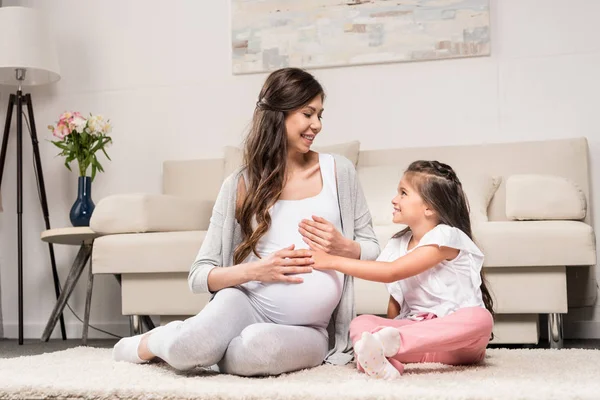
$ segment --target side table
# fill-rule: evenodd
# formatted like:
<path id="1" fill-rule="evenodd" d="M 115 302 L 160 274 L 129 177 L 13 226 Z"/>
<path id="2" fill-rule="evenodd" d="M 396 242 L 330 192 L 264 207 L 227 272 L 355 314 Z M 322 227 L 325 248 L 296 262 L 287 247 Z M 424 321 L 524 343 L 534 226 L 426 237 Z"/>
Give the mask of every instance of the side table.
<path id="1" fill-rule="evenodd" d="M 41 233 L 41 240 L 47 242 L 55 244 L 72 245 L 76 245 L 80 246 L 79 250 L 70 270 L 62 290 L 42 335 L 41 341 L 47 342 L 69 299 L 92 253 L 94 239 L 102 235 L 95 232 L 88 227 L 69 227 L 63 228 L 47 230 Z M 82 344 L 87 345 L 88 330 L 93 280 L 92 268 L 90 264 L 89 271 L 82 338 Z"/>

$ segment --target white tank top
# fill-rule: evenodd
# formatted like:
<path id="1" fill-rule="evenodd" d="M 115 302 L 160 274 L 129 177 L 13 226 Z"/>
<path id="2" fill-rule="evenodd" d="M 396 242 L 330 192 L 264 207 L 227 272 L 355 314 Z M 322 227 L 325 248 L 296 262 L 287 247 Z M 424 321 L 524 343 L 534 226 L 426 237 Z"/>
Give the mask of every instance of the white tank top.
<path id="1" fill-rule="evenodd" d="M 311 326 L 326 328 L 333 312 L 341 297 L 343 285 L 343 274 L 335 271 L 315 271 L 300 276 L 305 280 L 301 284 L 249 282 L 241 285 L 247 291 L 250 298 L 273 322 L 281 324 Z M 299 200 L 278 200 L 270 210 L 272 221 L 270 228 L 257 243 L 257 252 L 263 258 L 294 243 L 296 249 L 307 249 L 308 245 L 302 239 L 298 226 L 302 219 L 312 219 L 313 214 L 329 221 L 341 232 L 341 217 L 338 199 L 334 158 L 329 154 L 319 154 L 320 169 L 323 183 L 321 192 L 315 196 Z M 257 261 L 256 256 L 252 253 L 246 258 L 245 262 Z"/>

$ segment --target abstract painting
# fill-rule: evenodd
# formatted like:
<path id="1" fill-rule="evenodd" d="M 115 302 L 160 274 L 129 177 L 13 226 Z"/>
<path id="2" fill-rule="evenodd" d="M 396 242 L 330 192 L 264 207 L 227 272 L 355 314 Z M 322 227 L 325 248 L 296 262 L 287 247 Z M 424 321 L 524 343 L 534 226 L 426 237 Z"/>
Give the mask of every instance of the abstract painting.
<path id="1" fill-rule="evenodd" d="M 288 66 L 312 68 L 394 62 L 404 62 L 490 55 L 490 33 L 489 0 L 231 0 L 232 26 L 232 71 L 237 74 L 269 71 Z"/>

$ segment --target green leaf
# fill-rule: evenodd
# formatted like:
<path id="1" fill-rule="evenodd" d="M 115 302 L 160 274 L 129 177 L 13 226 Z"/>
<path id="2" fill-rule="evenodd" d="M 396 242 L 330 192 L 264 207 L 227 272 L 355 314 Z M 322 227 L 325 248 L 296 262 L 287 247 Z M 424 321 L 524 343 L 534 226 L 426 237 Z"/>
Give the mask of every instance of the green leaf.
<path id="1" fill-rule="evenodd" d="M 52 141 L 53 144 L 59 148 L 65 150 L 69 150 L 69 147 L 63 142 L 58 142 Z"/>
<path id="2" fill-rule="evenodd" d="M 100 141 L 91 149 L 91 153 L 94 153 L 103 147 L 103 143 Z"/>
<path id="3" fill-rule="evenodd" d="M 111 159 L 106 152 L 104 148 L 101 149 L 104 154 L 108 160 L 112 161 Z"/>
<path id="4" fill-rule="evenodd" d="M 104 172 L 104 170 L 102 166 L 99 161 L 98 161 L 96 157 L 94 157 L 93 162 L 94 164 L 100 172 Z"/>

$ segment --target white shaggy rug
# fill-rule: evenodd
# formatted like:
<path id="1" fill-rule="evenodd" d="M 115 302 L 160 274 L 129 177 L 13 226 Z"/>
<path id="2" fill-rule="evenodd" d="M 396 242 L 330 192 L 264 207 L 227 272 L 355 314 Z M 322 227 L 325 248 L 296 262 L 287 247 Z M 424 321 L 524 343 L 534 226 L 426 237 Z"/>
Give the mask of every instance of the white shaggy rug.
<path id="1" fill-rule="evenodd" d="M 178 373 L 163 363 L 136 365 L 112 362 L 109 349 L 79 347 L 73 349 L 40 355 L 0 360 L 0 399 L 35 398 L 138 399 L 393 399 L 600 399 L 600 350 L 522 350 L 490 349 L 484 364 L 470 367 L 452 367 L 439 364 L 409 364 L 401 379 L 389 382 L 371 379 L 355 370 L 352 366 L 336 367 L 327 365 L 278 377 L 264 378 L 246 378 L 212 373 L 198 369 L 185 373 Z"/>

